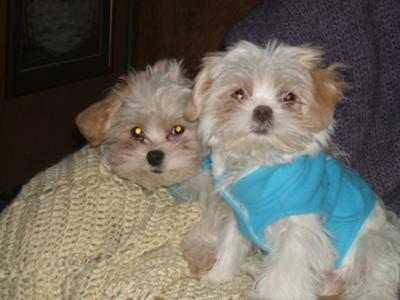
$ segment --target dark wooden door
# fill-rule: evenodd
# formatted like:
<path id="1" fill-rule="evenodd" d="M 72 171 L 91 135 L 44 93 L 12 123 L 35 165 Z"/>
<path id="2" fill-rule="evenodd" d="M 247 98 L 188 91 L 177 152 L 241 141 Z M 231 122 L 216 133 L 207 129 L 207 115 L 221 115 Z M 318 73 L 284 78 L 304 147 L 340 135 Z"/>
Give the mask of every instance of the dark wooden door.
<path id="1" fill-rule="evenodd" d="M 114 83 L 117 77 L 126 72 L 128 58 L 129 0 L 108 1 L 104 0 L 1 0 L 0 5 L 0 192 L 9 190 L 24 183 L 41 170 L 55 163 L 66 155 L 78 149 L 84 143 L 75 126 L 75 119 L 78 113 L 91 103 L 100 99 Z"/>

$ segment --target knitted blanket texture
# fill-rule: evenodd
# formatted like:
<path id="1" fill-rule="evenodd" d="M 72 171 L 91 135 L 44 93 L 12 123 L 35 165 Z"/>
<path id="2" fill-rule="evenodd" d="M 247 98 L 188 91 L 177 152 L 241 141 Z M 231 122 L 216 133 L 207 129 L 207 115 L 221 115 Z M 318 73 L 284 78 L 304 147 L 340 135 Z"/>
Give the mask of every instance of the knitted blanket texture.
<path id="1" fill-rule="evenodd" d="M 172 197 L 167 188 L 148 190 L 109 172 L 98 159 L 95 150 L 85 147 L 33 178 L 9 207 L 0 215 L 0 299 L 27 299 L 31 300 L 64 299 L 242 299 L 252 283 L 250 276 L 241 275 L 225 284 L 213 285 L 191 276 L 182 254 L 181 244 L 190 227 L 199 220 L 200 208 L 196 203 L 184 203 Z"/>
<path id="2" fill-rule="evenodd" d="M 271 39 L 277 39 L 293 45 L 308 43 L 323 48 L 327 65 L 340 61 L 347 66 L 343 71 L 344 80 L 351 86 L 345 93 L 346 99 L 339 105 L 336 116 L 337 125 L 334 139 L 350 156 L 351 165 L 368 181 L 389 207 L 400 213 L 400 102 L 398 98 L 400 91 L 400 1 L 396 0 L 266 0 L 234 26 L 225 36 L 225 45 L 229 45 L 239 40 L 247 40 L 262 45 Z"/>

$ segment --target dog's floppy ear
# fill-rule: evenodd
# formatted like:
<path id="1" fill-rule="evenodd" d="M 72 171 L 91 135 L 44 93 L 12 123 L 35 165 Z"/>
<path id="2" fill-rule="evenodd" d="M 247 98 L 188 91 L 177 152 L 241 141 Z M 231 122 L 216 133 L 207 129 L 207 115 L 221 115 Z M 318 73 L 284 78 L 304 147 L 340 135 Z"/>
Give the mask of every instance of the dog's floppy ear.
<path id="1" fill-rule="evenodd" d="M 188 102 L 185 109 L 185 118 L 191 121 L 197 120 L 202 111 L 205 104 L 205 95 L 212 84 L 212 79 L 210 75 L 210 71 L 211 67 L 215 65 L 222 56 L 222 52 L 215 52 L 208 55 L 204 57 L 201 69 L 197 76 L 196 76 L 193 90 L 192 97 Z"/>
<path id="2" fill-rule="evenodd" d="M 322 64 L 324 54 L 322 49 L 305 44 L 296 48 L 296 52 L 299 59 L 304 65 L 304 66 L 310 70 L 314 85 L 314 95 L 317 103 L 317 107 L 312 107 L 314 110 L 315 121 L 319 122 L 320 126 L 324 127 L 331 122 L 337 105 L 343 97 L 344 90 L 347 86 L 341 79 L 337 70 L 344 68 L 344 65 L 339 63 L 334 64 L 326 68 L 321 67 L 321 62 Z"/>
<path id="3" fill-rule="evenodd" d="M 315 92 L 315 99 L 318 105 L 310 107 L 310 113 L 313 118 L 316 130 L 325 128 L 332 120 L 338 103 L 343 99 L 345 90 L 348 86 L 340 77 L 337 71 L 345 66 L 341 64 L 337 63 L 325 68 L 316 68 L 311 71 L 311 75 L 314 83 Z"/>
<path id="4" fill-rule="evenodd" d="M 344 68 L 344 64 L 336 63 L 326 68 L 321 67 L 321 62 L 322 64 L 324 54 L 322 49 L 305 44 L 296 48 L 296 52 L 299 59 L 310 72 L 314 85 L 314 94 L 316 102 L 317 102 L 316 113 L 321 119 L 321 126 L 328 123 L 332 120 L 337 104 L 342 100 L 344 91 L 347 86 L 342 80 L 339 75 L 338 70 Z"/>
<path id="5" fill-rule="evenodd" d="M 117 83 L 107 97 L 103 100 L 95 103 L 90 106 L 79 114 L 76 120 L 76 122 L 82 135 L 86 138 L 91 145 L 94 146 L 101 144 L 106 136 L 113 118 L 119 109 L 122 103 L 121 93 L 123 93 L 127 90 L 128 86 L 126 82 L 126 78 L 121 78 L 119 83 Z"/>

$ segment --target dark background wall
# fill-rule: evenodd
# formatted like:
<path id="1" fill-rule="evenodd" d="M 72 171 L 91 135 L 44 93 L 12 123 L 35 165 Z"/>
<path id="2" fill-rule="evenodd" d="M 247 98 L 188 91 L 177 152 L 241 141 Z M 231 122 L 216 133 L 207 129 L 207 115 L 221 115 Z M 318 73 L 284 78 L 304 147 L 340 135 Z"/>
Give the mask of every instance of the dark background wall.
<path id="1" fill-rule="evenodd" d="M 262 2 L 261 0 L 191 0 L 187 1 L 177 0 L 143 0 L 136 3 L 136 29 L 134 61 L 135 67 L 139 68 L 143 68 L 145 64 L 151 63 L 160 58 L 174 57 L 179 58 L 184 58 L 189 74 L 193 76 L 200 62 L 201 57 L 208 51 L 214 51 L 220 49 L 222 45 L 221 42 L 225 32 L 236 22 L 256 6 Z"/>

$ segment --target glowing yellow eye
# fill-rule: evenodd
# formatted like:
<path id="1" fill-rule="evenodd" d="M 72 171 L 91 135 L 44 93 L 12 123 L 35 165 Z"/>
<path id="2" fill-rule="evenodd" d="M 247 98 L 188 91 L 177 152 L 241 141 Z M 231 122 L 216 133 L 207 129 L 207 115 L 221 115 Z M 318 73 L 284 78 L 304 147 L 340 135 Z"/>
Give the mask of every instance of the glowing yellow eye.
<path id="1" fill-rule="evenodd" d="M 183 133 L 184 131 L 184 127 L 180 125 L 175 125 L 177 126 L 172 127 L 171 132 L 172 135 L 178 135 Z"/>
<path id="2" fill-rule="evenodd" d="M 136 138 L 134 139 L 142 140 L 144 138 L 143 129 L 140 127 L 135 127 L 131 129 L 131 133 L 132 137 Z"/>

